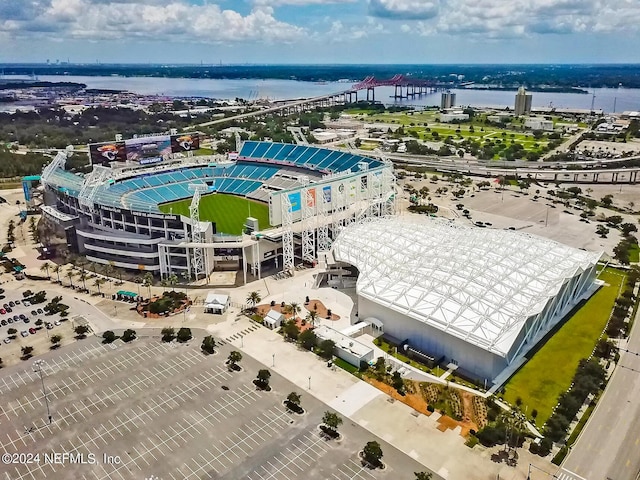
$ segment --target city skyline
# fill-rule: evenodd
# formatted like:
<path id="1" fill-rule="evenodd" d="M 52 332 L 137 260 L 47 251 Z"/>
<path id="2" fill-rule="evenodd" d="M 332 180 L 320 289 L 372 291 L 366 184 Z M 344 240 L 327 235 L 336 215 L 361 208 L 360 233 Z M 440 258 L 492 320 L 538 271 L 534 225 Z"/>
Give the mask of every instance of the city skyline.
<path id="1" fill-rule="evenodd" d="M 498 0 L 124 0 L 35 0 L 28 2 L 0 1 L 0 62 L 38 62 L 55 61 L 119 63 L 299 63 L 637 63 L 640 59 L 631 46 L 639 37 L 640 4 L 635 1 L 618 4 L 608 1 L 549 0 L 544 2 L 519 0 L 506 4 Z"/>

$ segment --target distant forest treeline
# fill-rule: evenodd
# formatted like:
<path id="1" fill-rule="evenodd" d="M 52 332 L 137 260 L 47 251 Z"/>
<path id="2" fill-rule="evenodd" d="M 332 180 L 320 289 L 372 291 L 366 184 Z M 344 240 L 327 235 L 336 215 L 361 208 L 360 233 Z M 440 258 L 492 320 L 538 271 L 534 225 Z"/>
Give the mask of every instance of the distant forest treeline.
<path id="1" fill-rule="evenodd" d="M 0 64 L 0 68 L 5 74 L 18 75 L 76 75 L 99 76 L 109 75 L 190 78 L 233 79 L 292 79 L 306 81 L 331 81 L 344 80 L 357 81 L 371 75 L 381 78 L 389 78 L 397 74 L 441 81 L 456 81 L 458 75 L 464 75 L 464 81 L 510 86 L 514 85 L 594 88 L 605 87 L 615 88 L 621 85 L 627 88 L 640 88 L 640 65 L 628 64 L 600 65 L 394 65 L 186 65 L 167 66 L 163 65 L 104 65 L 100 64 L 86 65 Z"/>

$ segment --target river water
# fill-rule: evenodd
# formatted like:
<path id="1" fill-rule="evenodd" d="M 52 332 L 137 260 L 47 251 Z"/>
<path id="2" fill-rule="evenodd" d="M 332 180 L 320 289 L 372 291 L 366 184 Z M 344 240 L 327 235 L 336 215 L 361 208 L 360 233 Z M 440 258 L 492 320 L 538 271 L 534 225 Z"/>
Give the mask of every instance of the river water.
<path id="1" fill-rule="evenodd" d="M 351 83 L 333 82 L 314 83 L 289 80 L 265 79 L 239 79 L 241 80 L 105 76 L 41 76 L 38 80 L 47 81 L 67 81 L 87 84 L 88 88 L 125 90 L 146 95 L 160 95 L 174 97 L 201 97 L 221 99 L 233 99 L 237 97 L 247 99 L 265 98 L 276 100 L 309 97 L 344 91 L 350 88 Z M 610 88 L 589 89 L 589 94 L 532 92 L 532 107 L 548 107 L 582 109 L 590 109 L 592 101 L 595 109 L 601 109 L 606 112 L 616 112 L 640 110 L 640 89 Z M 503 91 L 455 89 L 457 105 L 509 107 L 514 108 L 515 91 Z M 375 93 L 377 100 L 389 105 L 404 105 L 427 106 L 440 104 L 440 93 L 400 100 L 392 98 L 394 91 L 393 87 L 377 87 Z M 366 93 L 362 90 L 359 94 L 359 99 L 366 99 Z"/>

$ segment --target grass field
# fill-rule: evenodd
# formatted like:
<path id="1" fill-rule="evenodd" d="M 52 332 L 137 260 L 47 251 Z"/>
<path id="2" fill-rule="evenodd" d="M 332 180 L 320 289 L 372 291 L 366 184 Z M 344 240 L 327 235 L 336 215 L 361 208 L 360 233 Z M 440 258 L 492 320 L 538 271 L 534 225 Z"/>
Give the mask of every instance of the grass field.
<path id="1" fill-rule="evenodd" d="M 216 223 L 217 232 L 235 235 L 242 234 L 243 226 L 248 216 L 258 219 L 260 229 L 269 228 L 269 216 L 268 205 L 232 195 L 222 194 L 209 194 L 201 198 L 199 210 L 201 221 L 210 221 Z M 190 216 L 189 209 L 191 198 L 165 204 L 159 207 L 162 212 Z"/>
<path id="2" fill-rule="evenodd" d="M 504 399 L 513 404 L 519 396 L 522 400 L 522 411 L 526 407 L 529 414 L 534 409 L 538 410 L 537 424 L 542 425 L 550 416 L 560 394 L 567 390 L 575 373 L 579 360 L 586 358 L 590 355 L 600 334 L 605 326 L 619 292 L 620 287 L 625 277 L 613 269 L 607 269 L 598 276 L 607 284 L 599 289 L 532 357 L 506 384 Z"/>

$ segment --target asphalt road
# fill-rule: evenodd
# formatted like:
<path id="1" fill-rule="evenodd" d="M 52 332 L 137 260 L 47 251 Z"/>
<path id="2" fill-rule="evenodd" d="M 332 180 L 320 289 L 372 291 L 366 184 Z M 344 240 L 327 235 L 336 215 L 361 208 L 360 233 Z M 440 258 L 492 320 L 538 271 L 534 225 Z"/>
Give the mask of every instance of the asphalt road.
<path id="1" fill-rule="evenodd" d="M 603 396 L 578 440 L 564 462 L 563 467 L 578 474 L 588 480 L 636 480 L 640 474 L 640 354 L 640 331 L 637 314 L 634 328 L 630 337 L 627 352 L 621 352 L 621 358 Z"/>

